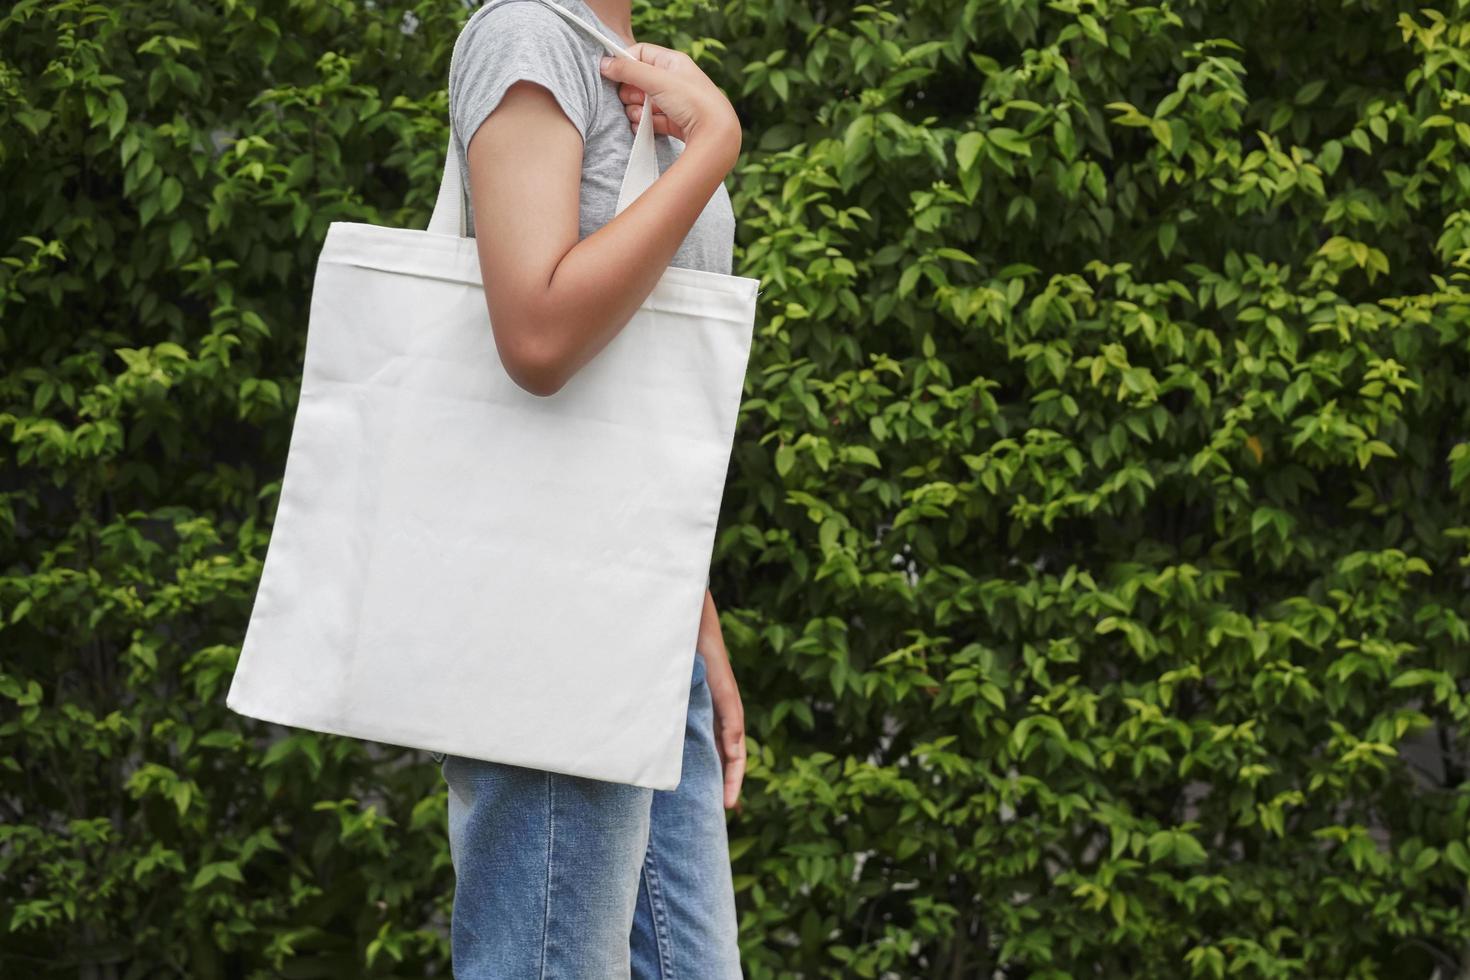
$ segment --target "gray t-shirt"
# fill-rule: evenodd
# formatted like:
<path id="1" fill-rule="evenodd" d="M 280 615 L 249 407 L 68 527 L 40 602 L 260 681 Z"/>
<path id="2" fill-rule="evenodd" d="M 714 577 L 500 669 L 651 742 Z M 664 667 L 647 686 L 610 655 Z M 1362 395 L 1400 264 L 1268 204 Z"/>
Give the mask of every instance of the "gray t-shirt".
<path id="1" fill-rule="evenodd" d="M 635 137 L 617 90 L 618 83 L 601 75 L 599 61 L 608 51 L 599 41 L 537 0 L 490 0 L 470 17 L 455 42 L 449 85 L 450 112 L 466 197 L 470 194 L 466 148 L 480 125 L 498 104 L 506 89 L 517 80 L 531 80 L 548 89 L 580 134 L 584 143 L 580 200 L 579 241 L 613 219 L 619 191 Z M 730 275 L 735 222 L 727 189 L 722 181 L 669 264 Z M 579 16 L 616 43 L 623 44 L 615 31 L 604 24 L 583 0 L 548 0 Z M 680 140 L 662 133 L 653 136 L 661 173 L 685 148 Z M 466 217 L 469 235 L 474 236 L 472 208 Z"/>

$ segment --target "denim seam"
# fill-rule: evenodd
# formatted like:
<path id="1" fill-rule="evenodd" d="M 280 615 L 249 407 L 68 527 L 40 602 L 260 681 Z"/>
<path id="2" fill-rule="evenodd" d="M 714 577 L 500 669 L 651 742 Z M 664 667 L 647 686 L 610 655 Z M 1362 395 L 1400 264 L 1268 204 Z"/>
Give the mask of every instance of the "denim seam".
<path id="1" fill-rule="evenodd" d="M 672 940 L 667 917 L 667 909 L 663 899 L 660 877 L 658 873 L 653 843 L 651 839 L 645 856 L 644 871 L 647 882 L 650 902 L 653 913 L 655 940 L 659 953 L 659 963 L 663 980 L 672 980 L 676 976 L 673 965 Z"/>
<path id="2" fill-rule="evenodd" d="M 546 896 L 543 920 L 543 933 L 540 968 L 540 979 L 545 980 L 546 976 L 553 880 L 553 856 L 555 823 L 554 810 L 554 785 L 551 772 L 546 771 L 547 799 L 547 853 Z"/>

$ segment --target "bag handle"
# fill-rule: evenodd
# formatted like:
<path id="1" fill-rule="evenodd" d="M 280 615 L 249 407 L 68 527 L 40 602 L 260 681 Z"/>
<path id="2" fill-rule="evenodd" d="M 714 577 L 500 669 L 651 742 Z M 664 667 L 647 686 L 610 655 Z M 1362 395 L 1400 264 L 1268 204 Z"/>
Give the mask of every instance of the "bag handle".
<path id="1" fill-rule="evenodd" d="M 628 164 L 624 174 L 614 215 L 620 213 L 658 178 L 659 171 L 651 119 L 654 105 L 651 96 L 646 96 Z M 466 213 L 468 205 L 461 178 L 459 161 L 454 146 L 452 121 L 440 187 L 427 230 L 434 233 L 467 237 Z M 563 17 L 593 36 L 614 56 L 634 58 L 627 50 L 583 19 L 552 0 L 536 0 L 550 7 Z"/>

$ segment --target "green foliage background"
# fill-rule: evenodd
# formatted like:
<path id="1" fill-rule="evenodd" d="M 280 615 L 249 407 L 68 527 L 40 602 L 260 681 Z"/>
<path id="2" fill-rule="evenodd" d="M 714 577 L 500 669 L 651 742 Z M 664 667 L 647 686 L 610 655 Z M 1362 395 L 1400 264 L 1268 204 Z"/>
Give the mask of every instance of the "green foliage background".
<path id="1" fill-rule="evenodd" d="M 731 187 L 739 224 L 736 272 L 764 280 L 760 320 L 712 575 L 745 701 L 752 754 L 742 810 L 730 820 L 747 975 L 765 977 L 1449 977 L 1469 965 L 1470 578 L 1470 13 L 1467 2 L 1002 0 L 638 2 L 636 35 L 688 50 L 732 97 L 748 131 Z M 0 13 L 0 676 L 0 975 L 96 977 L 446 977 L 450 889 L 441 776 L 425 754 L 252 723 L 222 703 L 264 556 L 298 390 L 311 271 L 331 220 L 424 227 L 443 160 L 447 55 L 468 9 L 451 0 L 358 4 L 337 0 L 19 0 Z"/>

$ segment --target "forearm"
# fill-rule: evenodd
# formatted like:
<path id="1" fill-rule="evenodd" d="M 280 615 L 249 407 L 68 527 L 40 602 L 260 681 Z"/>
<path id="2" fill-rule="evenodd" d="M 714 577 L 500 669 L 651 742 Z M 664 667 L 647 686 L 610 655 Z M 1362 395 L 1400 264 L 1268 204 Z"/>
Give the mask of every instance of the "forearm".
<path id="1" fill-rule="evenodd" d="M 704 595 L 702 612 L 697 641 L 698 650 L 719 654 L 724 654 L 724 643 L 717 610 L 711 591 L 707 588 Z"/>
<path id="2" fill-rule="evenodd" d="M 711 134 L 690 142 L 658 179 L 622 212 L 571 248 L 557 265 L 544 294 L 539 338 L 559 384 L 572 376 L 614 338 L 652 290 L 708 202 L 723 181 L 739 151 L 739 132 L 729 136 Z"/>

